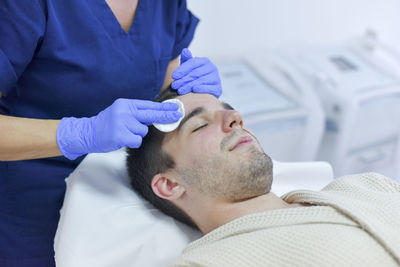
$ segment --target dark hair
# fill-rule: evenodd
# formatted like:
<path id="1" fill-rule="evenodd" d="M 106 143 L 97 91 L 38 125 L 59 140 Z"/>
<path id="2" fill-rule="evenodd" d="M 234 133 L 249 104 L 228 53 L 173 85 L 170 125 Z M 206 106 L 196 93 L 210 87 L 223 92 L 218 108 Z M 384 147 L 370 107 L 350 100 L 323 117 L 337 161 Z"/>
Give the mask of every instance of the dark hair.
<path id="1" fill-rule="evenodd" d="M 199 229 L 187 214 L 168 200 L 161 198 L 154 194 L 151 185 L 152 178 L 156 175 L 174 167 L 175 163 L 172 157 L 162 150 L 162 144 L 165 134 L 151 125 L 149 128 L 148 134 L 143 138 L 141 146 L 137 149 L 127 148 L 128 157 L 127 155 L 126 165 L 130 179 L 130 183 L 134 190 L 146 200 L 161 211 L 166 214 L 193 228 Z M 155 101 L 160 102 L 169 99 L 176 98 L 178 95 L 176 91 L 170 87 L 158 95 Z"/>

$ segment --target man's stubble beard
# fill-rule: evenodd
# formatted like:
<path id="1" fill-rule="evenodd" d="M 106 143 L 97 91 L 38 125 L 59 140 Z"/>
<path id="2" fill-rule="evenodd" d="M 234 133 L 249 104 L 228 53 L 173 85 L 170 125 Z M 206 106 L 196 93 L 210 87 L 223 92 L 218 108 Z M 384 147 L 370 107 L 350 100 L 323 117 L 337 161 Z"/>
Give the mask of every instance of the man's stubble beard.
<path id="1" fill-rule="evenodd" d="M 178 169 L 178 174 L 179 172 L 185 182 L 197 189 L 202 194 L 207 195 L 215 199 L 233 202 L 239 201 L 262 195 L 270 192 L 272 181 L 272 160 L 268 155 L 256 148 L 254 144 L 249 144 L 248 147 L 241 147 L 243 150 L 243 157 L 237 157 L 232 158 L 224 154 L 218 155 L 214 155 L 205 159 L 200 162 L 194 162 L 192 168 Z"/>

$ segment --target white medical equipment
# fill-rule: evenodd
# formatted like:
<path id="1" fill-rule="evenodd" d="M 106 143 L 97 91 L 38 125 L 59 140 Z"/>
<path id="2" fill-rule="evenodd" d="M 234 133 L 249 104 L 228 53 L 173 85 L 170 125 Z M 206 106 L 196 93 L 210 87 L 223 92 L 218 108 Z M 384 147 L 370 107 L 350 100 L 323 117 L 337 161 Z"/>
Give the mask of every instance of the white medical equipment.
<path id="1" fill-rule="evenodd" d="M 333 166 L 336 176 L 369 171 L 374 171 L 399 180 L 400 152 L 400 75 L 400 61 L 397 69 L 378 59 L 377 51 L 383 52 L 382 48 L 371 49 L 371 42 L 363 48 L 353 41 L 351 45 L 328 47 L 305 47 L 296 49 L 292 48 L 285 51 L 287 57 L 310 82 L 324 109 L 326 118 L 326 129 L 318 156 L 318 160 L 328 160 Z M 393 54 L 391 63 L 395 62 Z"/>
<path id="2" fill-rule="evenodd" d="M 370 29 L 366 31 L 364 36 L 356 38 L 350 40 L 348 45 L 351 50 L 355 53 L 374 64 L 378 64 L 380 69 L 400 79 L 400 50 L 390 46 L 379 40 L 376 32 Z"/>
<path id="3" fill-rule="evenodd" d="M 179 256 L 183 248 L 191 241 L 198 238 L 201 234 L 163 214 L 133 192 L 130 186 L 125 164 L 126 152 L 122 149 L 114 152 L 99 154 L 89 154 L 67 179 L 67 189 L 54 244 L 56 263 L 58 267 L 86 267 L 90 266 L 103 267 L 122 267 L 139 266 L 154 267 L 166 266 Z M 295 189 L 303 189 L 318 190 L 333 180 L 332 168 L 328 163 L 320 162 L 296 163 L 274 162 L 274 179 L 272 191 L 279 195 Z"/>
<path id="4" fill-rule="evenodd" d="M 257 137 L 266 153 L 274 159 L 284 161 L 311 161 L 315 158 L 323 132 L 324 124 L 323 113 L 314 94 L 310 94 L 310 89 L 294 71 L 290 72 L 290 66 L 272 55 L 262 55 L 248 56 L 247 60 L 228 63 L 217 63 L 223 87 L 223 93 L 220 99 L 230 104 L 242 114 L 245 126 L 251 130 Z"/>

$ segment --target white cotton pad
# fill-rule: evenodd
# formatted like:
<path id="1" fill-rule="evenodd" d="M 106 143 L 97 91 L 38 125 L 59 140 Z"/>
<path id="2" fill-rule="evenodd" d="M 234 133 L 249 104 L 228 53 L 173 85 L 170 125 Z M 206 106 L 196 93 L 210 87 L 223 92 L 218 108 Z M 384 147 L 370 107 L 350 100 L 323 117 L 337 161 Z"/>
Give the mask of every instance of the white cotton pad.
<path id="1" fill-rule="evenodd" d="M 162 102 L 163 103 L 168 102 L 172 102 L 177 104 L 179 106 L 178 111 L 179 112 L 182 114 L 182 117 L 176 122 L 168 124 L 153 123 L 153 126 L 159 130 L 163 132 L 170 132 L 176 129 L 179 125 L 185 114 L 184 105 L 180 100 L 176 99 L 169 99 Z"/>

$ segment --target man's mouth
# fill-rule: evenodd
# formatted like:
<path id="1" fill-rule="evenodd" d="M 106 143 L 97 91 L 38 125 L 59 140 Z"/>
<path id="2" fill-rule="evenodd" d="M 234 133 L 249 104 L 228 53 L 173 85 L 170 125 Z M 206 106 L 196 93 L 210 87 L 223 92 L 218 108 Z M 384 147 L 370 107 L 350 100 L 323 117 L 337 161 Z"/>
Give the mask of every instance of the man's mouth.
<path id="1" fill-rule="evenodd" d="M 249 136 L 244 136 L 240 137 L 236 143 L 229 149 L 229 151 L 233 151 L 235 149 L 244 145 L 246 145 L 253 142 L 253 139 Z"/>

